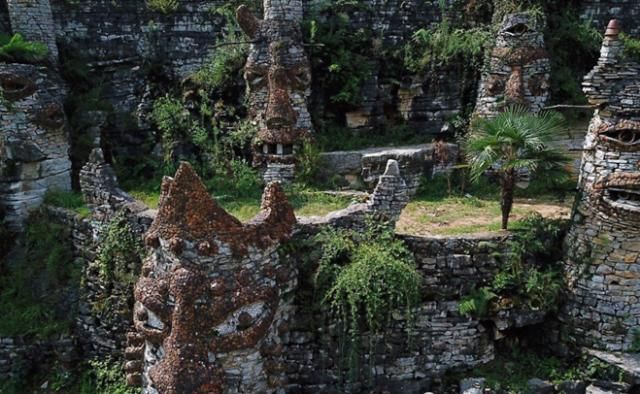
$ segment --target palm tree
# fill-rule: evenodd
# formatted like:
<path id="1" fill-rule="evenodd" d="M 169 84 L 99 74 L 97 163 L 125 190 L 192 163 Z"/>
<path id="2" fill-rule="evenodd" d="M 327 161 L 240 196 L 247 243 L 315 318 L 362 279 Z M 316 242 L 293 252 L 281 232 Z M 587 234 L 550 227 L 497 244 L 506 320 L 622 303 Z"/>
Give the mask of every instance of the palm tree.
<path id="1" fill-rule="evenodd" d="M 472 124 L 472 131 L 465 148 L 472 181 L 477 181 L 489 169 L 495 170 L 499 178 L 501 193 L 500 201 L 502 216 L 502 229 L 507 229 L 509 217 L 513 204 L 515 183 L 519 172 L 528 171 L 533 175 L 543 176 L 547 180 L 556 180 L 567 175 L 566 164 L 569 160 L 563 153 L 549 145 L 553 137 L 557 135 L 563 130 L 564 120 L 562 116 L 556 113 L 548 112 L 537 114 L 531 113 L 525 106 L 508 107 L 505 111 L 490 119 L 478 118 Z"/>

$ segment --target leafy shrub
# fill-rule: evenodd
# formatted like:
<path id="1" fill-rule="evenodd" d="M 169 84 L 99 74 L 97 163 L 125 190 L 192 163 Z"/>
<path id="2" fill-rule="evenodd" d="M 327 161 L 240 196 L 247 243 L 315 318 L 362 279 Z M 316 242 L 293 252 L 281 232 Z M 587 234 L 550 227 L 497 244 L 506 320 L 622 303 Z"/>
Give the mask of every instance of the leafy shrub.
<path id="1" fill-rule="evenodd" d="M 46 58 L 48 52 L 48 48 L 45 44 L 38 42 L 27 41 L 21 34 L 17 33 L 11 36 L 3 34 L 0 34 L 0 59 L 6 61 L 18 61 L 35 62 L 40 61 Z"/>
<path id="2" fill-rule="evenodd" d="M 640 62 L 640 40 L 623 33 L 621 33 L 620 36 L 621 39 L 624 44 L 625 50 L 625 54 L 636 62 Z"/>
<path id="3" fill-rule="evenodd" d="M 342 324 L 347 335 L 348 358 L 352 360 L 358 355 L 358 343 L 362 332 L 369 331 L 372 336 L 384 332 L 390 319 L 393 311 L 402 310 L 407 320 L 409 329 L 414 318 L 413 309 L 419 302 L 421 278 L 415 267 L 413 256 L 402 241 L 395 238 L 393 232 L 385 226 L 369 220 L 365 230 L 360 233 L 350 230 L 337 230 L 330 228 L 323 231 L 315 239 L 322 247 L 322 253 L 315 277 L 315 285 L 318 292 L 323 295 L 322 302 Z"/>
<path id="4" fill-rule="evenodd" d="M 179 6 L 179 0 L 146 0 L 148 8 L 154 11 L 159 12 L 165 14 L 169 14 L 176 11 Z"/>
<path id="5" fill-rule="evenodd" d="M 296 152 L 296 177 L 298 182 L 309 184 L 319 181 L 319 174 L 321 163 L 320 148 L 313 142 L 308 140 L 304 140 L 300 149 L 300 150 Z"/>
<path id="6" fill-rule="evenodd" d="M 4 318 L 0 320 L 0 336 L 32 336 L 44 339 L 54 335 L 68 332 L 73 321 L 75 306 L 70 296 L 76 291 L 79 280 L 80 268 L 73 258 L 68 231 L 61 225 L 51 222 L 43 213 L 36 211 L 31 215 L 26 224 L 24 235 L 18 239 L 16 249 L 6 257 L 1 271 L 0 282 L 0 312 Z"/>
<path id="7" fill-rule="evenodd" d="M 99 275 L 102 283 L 111 283 L 116 282 L 121 285 L 126 286 L 131 285 L 135 282 L 140 264 L 140 256 L 142 252 L 142 247 L 140 236 L 136 234 L 130 225 L 126 217 L 123 213 L 119 213 L 109 222 L 100 245 L 100 249 L 97 258 L 100 269 Z"/>
<path id="8" fill-rule="evenodd" d="M 498 296 L 486 287 L 482 287 L 473 291 L 471 294 L 461 299 L 459 306 L 459 312 L 464 315 L 471 315 L 479 317 L 484 317 L 488 314 L 490 303 Z"/>
<path id="9" fill-rule="evenodd" d="M 227 29 L 225 29 L 222 38 L 217 44 L 217 48 L 214 49 L 206 63 L 192 76 L 193 81 L 199 85 L 207 89 L 223 90 L 231 85 L 239 78 L 247 57 L 249 48 L 248 39 L 239 27 L 231 10 L 226 7 L 219 7 L 214 12 L 223 16 L 226 20 Z"/>
<path id="10" fill-rule="evenodd" d="M 122 363 L 111 359 L 104 360 L 90 360 L 89 367 L 82 375 L 79 384 L 78 392 L 81 394 L 136 394 L 141 392 L 140 388 L 131 387 L 126 384 L 125 376 Z"/>
<path id="11" fill-rule="evenodd" d="M 457 61 L 464 61 L 474 68 L 481 65 L 485 48 L 491 37 L 490 31 L 482 28 L 453 28 L 446 12 L 446 5 L 445 1 L 440 1 L 442 16 L 441 22 L 434 29 L 420 29 L 413 34 L 411 42 L 405 46 L 405 65 L 410 71 L 423 74 L 439 66 L 445 66 Z"/>
<path id="12" fill-rule="evenodd" d="M 364 83 L 372 74 L 371 60 L 372 38 L 372 31 L 367 28 L 354 29 L 350 21 L 350 15 L 354 12 L 363 12 L 368 9 L 360 1 L 322 1 L 312 8 L 309 19 L 304 22 L 305 33 L 310 50 L 310 58 L 312 62 L 312 74 L 319 84 L 326 88 L 330 102 L 349 106 L 358 104 L 361 99 L 360 91 Z"/>
<path id="13" fill-rule="evenodd" d="M 50 205 L 63 208 L 74 211 L 82 217 L 86 217 L 90 214 L 90 210 L 87 207 L 81 194 L 77 192 L 56 190 L 48 190 L 44 197 L 44 203 Z"/>

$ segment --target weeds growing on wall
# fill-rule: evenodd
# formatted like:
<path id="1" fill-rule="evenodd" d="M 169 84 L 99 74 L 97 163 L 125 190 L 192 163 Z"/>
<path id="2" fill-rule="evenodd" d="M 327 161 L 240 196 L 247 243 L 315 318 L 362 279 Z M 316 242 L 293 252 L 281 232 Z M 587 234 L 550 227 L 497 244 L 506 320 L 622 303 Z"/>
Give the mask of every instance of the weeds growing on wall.
<path id="1" fill-rule="evenodd" d="M 223 32 L 222 37 L 216 44 L 216 48 L 211 53 L 206 63 L 197 71 L 192 76 L 193 81 L 200 86 L 208 90 L 222 90 L 230 88 L 235 82 L 241 79 L 241 72 L 245 64 L 248 53 L 250 40 L 242 31 L 238 25 L 234 15 L 234 10 L 229 7 L 222 6 L 213 10 L 214 13 L 223 17 L 226 21 L 226 28 Z"/>
<path id="2" fill-rule="evenodd" d="M 129 223 L 124 213 L 120 212 L 109 223 L 105 230 L 97 257 L 97 261 L 99 266 L 99 276 L 101 281 L 106 284 L 116 283 L 124 288 L 133 285 L 137 277 L 141 263 L 141 256 L 143 249 L 140 235 L 136 234 Z"/>
<path id="3" fill-rule="evenodd" d="M 304 23 L 306 42 L 309 48 L 309 57 L 312 63 L 312 74 L 314 78 L 314 85 L 323 86 L 331 102 L 338 105 L 354 106 L 360 103 L 362 86 L 371 75 L 373 70 L 371 66 L 373 42 L 373 32 L 367 27 L 354 28 L 351 19 L 355 17 L 360 13 L 368 12 L 368 8 L 361 1 L 323 1 L 316 4 L 311 11 L 311 15 Z"/>
<path id="4" fill-rule="evenodd" d="M 86 217 L 89 216 L 90 212 L 84 201 L 83 197 L 79 192 L 55 190 L 56 189 L 51 189 L 45 194 L 43 203 L 49 205 L 66 209 L 73 211 L 82 217 Z"/>
<path id="5" fill-rule="evenodd" d="M 391 229 L 370 219 L 363 233 L 350 230 L 327 228 L 314 239 L 322 247 L 322 253 L 315 277 L 316 291 L 322 295 L 322 302 L 331 312 L 333 317 L 339 321 L 344 329 L 345 350 L 342 355 L 347 358 L 352 374 L 356 367 L 363 333 L 368 333 L 370 339 L 368 351 L 372 351 L 374 337 L 384 334 L 391 320 L 391 314 L 395 311 L 400 311 L 404 314 L 408 330 L 414 320 L 414 309 L 420 301 L 420 290 L 421 276 L 416 270 L 413 255 L 402 241 L 395 238 Z"/>
<path id="6" fill-rule="evenodd" d="M 624 33 L 621 33 L 620 36 L 625 48 L 625 55 L 632 59 L 632 60 L 636 62 L 640 62 L 640 39 L 635 38 L 628 35 Z"/>
<path id="7" fill-rule="evenodd" d="M 461 314 L 483 317 L 489 312 L 493 301 L 502 298 L 509 298 L 515 307 L 544 311 L 553 311 L 557 307 L 563 287 L 563 280 L 557 258 L 562 255 L 562 241 L 568 225 L 567 220 L 543 218 L 540 214 L 533 214 L 521 221 L 519 228 L 513 235 L 513 239 L 507 243 L 507 252 L 503 253 L 495 251 L 494 256 L 501 262 L 501 269 L 495 276 L 491 284 L 478 289 L 462 299 L 459 305 L 459 310 Z"/>
<path id="8" fill-rule="evenodd" d="M 16 247 L 2 262 L 0 273 L 0 313 L 3 317 L 0 321 L 0 336 L 25 336 L 46 339 L 52 336 L 69 332 L 74 317 L 75 301 L 80 274 L 80 268 L 73 258 L 70 243 L 70 235 L 63 226 L 50 221 L 44 213 L 36 211 L 29 218 L 26 224 L 24 235 L 18 239 Z"/>
<path id="9" fill-rule="evenodd" d="M 165 14 L 169 14 L 174 12 L 178 9 L 180 4 L 179 0 L 146 0 L 147 7 L 151 10 Z"/>
<path id="10" fill-rule="evenodd" d="M 44 44 L 39 42 L 27 41 L 21 34 L 17 33 L 12 35 L 0 34 L 0 61 L 13 62 L 37 62 L 45 59 L 48 53 L 48 47 Z"/>
<path id="11" fill-rule="evenodd" d="M 454 28 L 446 12 L 446 2 L 441 0 L 440 5 L 443 20 L 434 28 L 428 29 L 420 29 L 414 33 L 411 40 L 405 47 L 405 65 L 410 71 L 421 74 L 425 74 L 433 71 L 439 67 L 446 66 L 457 62 L 464 63 L 473 68 L 481 68 L 485 49 L 491 38 L 491 34 L 487 29 L 478 27 L 470 28 Z"/>

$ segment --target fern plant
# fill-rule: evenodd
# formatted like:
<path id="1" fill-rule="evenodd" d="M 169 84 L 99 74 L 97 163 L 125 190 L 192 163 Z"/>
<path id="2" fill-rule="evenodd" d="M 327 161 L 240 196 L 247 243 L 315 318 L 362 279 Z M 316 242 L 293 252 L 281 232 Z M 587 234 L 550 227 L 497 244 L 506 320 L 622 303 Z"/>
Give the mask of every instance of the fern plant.
<path id="1" fill-rule="evenodd" d="M 18 61 L 35 62 L 40 61 L 46 58 L 48 51 L 47 46 L 43 43 L 25 40 L 21 34 L 17 33 L 12 35 L 0 34 L 0 59 L 4 61 Z"/>
<path id="2" fill-rule="evenodd" d="M 498 296 L 487 287 L 482 287 L 473 291 L 466 297 L 462 298 L 458 306 L 460 314 L 465 315 L 469 315 L 479 317 L 484 317 L 488 314 L 490 303 Z"/>

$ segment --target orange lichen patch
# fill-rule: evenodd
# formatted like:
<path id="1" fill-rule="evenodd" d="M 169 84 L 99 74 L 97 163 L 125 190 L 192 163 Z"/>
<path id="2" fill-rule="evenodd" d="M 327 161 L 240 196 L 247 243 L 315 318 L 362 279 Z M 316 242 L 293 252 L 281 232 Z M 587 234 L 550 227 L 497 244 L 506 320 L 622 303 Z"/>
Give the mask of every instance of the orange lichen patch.
<path id="1" fill-rule="evenodd" d="M 492 52 L 492 57 L 498 58 L 511 65 L 524 65 L 540 59 L 548 59 L 549 55 L 546 49 L 529 47 L 520 47 L 516 48 L 495 48 Z"/>
<path id="2" fill-rule="evenodd" d="M 622 120 L 614 124 L 604 122 L 606 123 L 601 124 L 596 131 L 597 134 L 602 134 L 607 133 L 612 131 L 627 130 L 640 130 L 640 122 L 636 121 L 628 120 Z"/>
<path id="3" fill-rule="evenodd" d="M 146 240 L 148 245 L 156 245 L 159 238 L 168 240 L 170 250 L 176 254 L 181 252 L 184 241 L 200 244 L 198 248 L 205 256 L 216 252 L 216 240 L 230 245 L 234 254 L 243 254 L 249 245 L 264 247 L 288 238 L 295 223 L 295 215 L 279 184 L 271 184 L 266 187 L 263 197 L 262 210 L 249 224 L 245 225 L 224 210 L 208 193 L 203 183 L 188 163 L 182 163 L 174 178 L 164 178 L 157 216 L 147 233 Z"/>
<path id="4" fill-rule="evenodd" d="M 505 87 L 505 97 L 507 102 L 514 103 L 525 104 L 525 96 L 523 80 L 522 68 L 519 66 L 514 66 Z"/>
<path id="5" fill-rule="evenodd" d="M 267 129 L 265 128 L 258 131 L 257 135 L 257 139 L 261 144 L 256 145 L 256 148 L 260 148 L 262 143 L 275 144 L 292 145 L 296 143 L 299 143 L 305 139 L 311 138 L 309 131 L 305 129 L 291 128 Z"/>
<path id="6" fill-rule="evenodd" d="M 7 73 L 0 73 L 0 86 L 2 87 L 3 97 L 10 101 L 17 101 L 32 95 L 37 90 L 35 83 L 29 79 L 23 76 Z"/>

